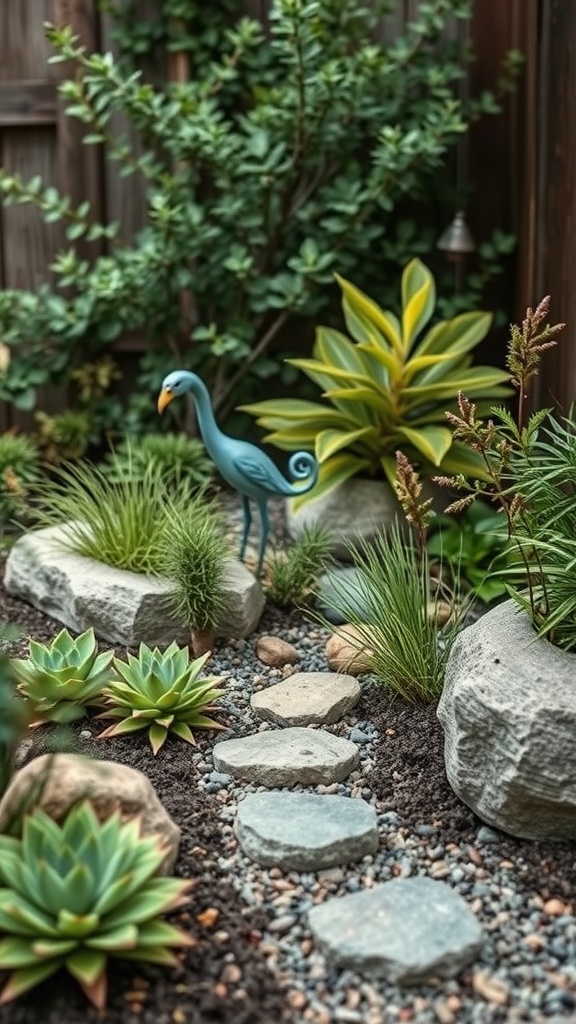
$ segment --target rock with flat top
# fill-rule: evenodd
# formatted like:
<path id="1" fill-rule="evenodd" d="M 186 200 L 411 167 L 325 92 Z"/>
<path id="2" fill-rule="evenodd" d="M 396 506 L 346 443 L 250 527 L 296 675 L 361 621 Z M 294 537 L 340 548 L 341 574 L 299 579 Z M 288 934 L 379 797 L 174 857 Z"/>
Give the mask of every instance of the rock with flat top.
<path id="1" fill-rule="evenodd" d="M 225 772 L 235 777 L 269 787 L 289 786 L 297 784 L 308 785 L 330 784 L 341 781 L 355 768 L 359 760 L 358 748 L 354 743 L 318 729 L 294 727 L 257 733 L 243 738 L 219 741 L 213 748 L 214 765 L 217 771 Z"/>
<path id="2" fill-rule="evenodd" d="M 290 870 L 313 871 L 348 863 L 377 852 L 379 843 L 376 810 L 364 800 L 340 796 L 272 791 L 268 793 L 249 794 L 239 803 L 235 826 L 236 833 L 244 853 L 262 866 L 279 866 Z"/>
<path id="3" fill-rule="evenodd" d="M 190 639 L 190 630 L 175 618 L 167 600 L 173 586 L 168 580 L 111 567 L 94 559 L 78 555 L 62 547 L 68 532 L 66 527 L 49 527 L 24 535 L 13 545 L 7 560 L 4 583 L 8 592 L 26 601 L 75 632 L 81 632 L 92 627 L 98 637 L 123 646 L 136 646 L 140 643 L 164 646 L 172 642 L 187 644 Z M 216 627 L 216 636 L 244 638 L 254 631 L 263 611 L 265 600 L 261 585 L 242 563 L 231 558 L 227 563 L 224 583 L 225 608 Z"/>
<path id="4" fill-rule="evenodd" d="M 336 965 L 369 977 L 383 978 L 403 985 L 416 984 L 430 977 L 453 978 L 477 957 L 483 945 L 483 931 L 464 900 L 448 884 L 425 877 L 392 880 L 362 892 L 328 900 L 310 910 L 309 921 L 317 949 Z"/>
<path id="5" fill-rule="evenodd" d="M 281 725 L 296 726 L 331 724 L 339 720 L 344 714 L 359 702 L 361 691 L 359 684 L 351 675 L 328 672 L 299 672 L 284 680 L 254 694 L 251 699 L 251 706 L 259 718 Z"/>

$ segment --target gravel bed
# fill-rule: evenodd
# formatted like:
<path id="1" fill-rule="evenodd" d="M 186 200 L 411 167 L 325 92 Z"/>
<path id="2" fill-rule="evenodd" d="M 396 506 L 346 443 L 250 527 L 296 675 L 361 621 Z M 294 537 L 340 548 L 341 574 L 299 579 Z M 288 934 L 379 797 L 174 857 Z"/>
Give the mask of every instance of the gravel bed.
<path id="1" fill-rule="evenodd" d="M 112 1024 L 139 1019 L 151 1024 L 193 1024 L 197 1021 L 256 1024 L 283 1020 L 296 1024 L 388 1024 L 413 1021 L 423 1024 L 576 1021 L 576 922 L 573 911 L 576 876 L 575 844 L 546 844 L 511 839 L 482 824 L 452 793 L 444 775 L 441 730 L 433 707 L 408 705 L 365 676 L 361 703 L 342 721 L 326 729 L 359 744 L 360 765 L 345 782 L 314 790 L 365 799 L 376 807 L 381 839 L 379 852 L 357 863 L 312 874 L 260 868 L 244 857 L 237 844 L 232 826 L 238 801 L 248 792 L 260 790 L 214 771 L 211 754 L 214 741 L 276 728 L 255 719 L 249 704 L 251 694 L 295 671 L 322 671 L 328 668 L 324 654 L 325 632 L 296 613 L 287 614 L 268 608 L 257 635 L 246 641 L 219 642 L 210 670 L 226 679 L 219 720 L 226 722 L 226 733 L 198 735 L 198 747 L 193 750 L 174 740 L 153 759 L 142 737 L 96 741 L 101 724 L 86 719 L 75 732 L 76 747 L 84 752 L 129 763 L 147 772 L 185 836 L 178 872 L 200 877 L 199 893 L 189 916 L 191 925 L 207 903 L 230 915 L 227 943 L 202 937 L 201 951 L 192 951 L 183 967 L 184 978 L 143 970 L 147 997 L 136 1011 L 124 996 L 134 974 L 122 967 L 114 974 L 108 1019 Z M 395 878 L 420 874 L 445 881 L 464 897 L 486 931 L 486 944 L 478 961 L 455 981 L 435 980 L 407 989 L 331 968 L 315 950 L 306 915 L 312 905 Z M 46 991 L 0 1011 L 0 1024 L 36 1024 L 37 1020 L 75 1024 L 98 1019 L 68 985 L 47 1011 Z M 261 633 L 279 636 L 296 646 L 301 660 L 283 670 L 267 668 L 255 656 L 255 641 Z M 2 615 L 22 624 L 36 639 L 48 640 L 59 627 L 41 614 L 0 592 Z M 44 747 L 39 733 L 27 758 Z M 25 635 L 13 648 L 26 648 Z"/>

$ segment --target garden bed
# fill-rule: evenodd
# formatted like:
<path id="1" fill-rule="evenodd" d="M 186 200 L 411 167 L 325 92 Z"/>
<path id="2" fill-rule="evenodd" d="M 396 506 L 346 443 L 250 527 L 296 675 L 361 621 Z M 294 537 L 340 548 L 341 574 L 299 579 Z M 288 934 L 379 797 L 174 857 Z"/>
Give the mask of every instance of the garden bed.
<path id="1" fill-rule="evenodd" d="M 152 1024 L 268 1024 L 273 1021 L 347 1024 L 404 1021 L 432 1022 L 544 1020 L 569 1016 L 574 1010 L 576 932 L 571 904 L 576 880 L 576 852 L 573 844 L 547 844 L 510 839 L 485 827 L 452 793 L 444 773 L 442 734 L 433 706 L 412 706 L 388 696 L 382 687 L 366 684 L 360 706 L 329 730 L 360 742 L 361 768 L 338 790 L 374 801 L 380 818 L 381 850 L 375 857 L 310 878 L 277 869 L 258 869 L 239 852 L 231 829 L 236 798 L 252 786 L 210 784 L 211 749 L 216 737 L 245 735 L 259 729 L 247 703 L 252 689 L 278 681 L 282 674 L 256 661 L 253 639 L 239 642 L 218 642 L 213 671 L 228 675 L 228 693 L 221 719 L 230 731 L 222 735 L 199 734 L 197 750 L 171 739 L 154 759 L 144 736 L 97 742 L 102 723 L 84 720 L 74 730 L 74 744 L 82 752 L 120 761 L 145 771 L 183 835 L 176 873 L 197 879 L 189 907 L 179 920 L 197 941 L 176 972 L 114 964 L 110 971 L 110 997 L 106 1020 L 113 1024 L 140 1021 Z M 387 982 L 371 982 L 328 966 L 314 951 L 306 919 L 311 903 L 408 874 L 425 874 L 452 884 L 473 908 L 486 932 L 486 945 L 480 959 L 457 980 L 431 983 L 404 990 Z M 100 1019 L 70 980 L 58 977 L 0 1012 L 0 1024 L 79 1024 Z M 280 635 L 295 645 L 300 654 L 299 669 L 326 670 L 323 632 L 305 623 L 299 614 L 282 615 L 269 608 L 258 632 Z M 19 624 L 24 633 L 12 652 L 26 654 L 28 636 L 48 642 L 59 628 L 55 622 L 0 590 L 0 618 Z M 28 758 L 42 749 L 43 733 L 38 732 Z"/>

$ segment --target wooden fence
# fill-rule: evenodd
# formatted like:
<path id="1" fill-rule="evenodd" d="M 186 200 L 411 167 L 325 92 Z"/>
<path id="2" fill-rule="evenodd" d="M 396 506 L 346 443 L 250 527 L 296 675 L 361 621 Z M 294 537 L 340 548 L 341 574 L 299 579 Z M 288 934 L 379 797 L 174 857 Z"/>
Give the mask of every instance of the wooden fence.
<path id="1" fill-rule="evenodd" d="M 518 91 L 507 101 L 502 116 L 487 119 L 472 131 L 469 155 L 469 174 L 476 193 L 469 215 L 470 226 L 478 238 L 486 234 L 486 225 L 515 233 L 520 238 L 515 265 L 495 301 L 506 308 L 511 318 L 546 291 L 554 293 L 554 313 L 572 320 L 568 339 L 576 338 L 575 262 L 569 229 L 576 213 L 576 189 L 569 156 L 572 146 L 568 117 L 576 106 L 576 66 L 567 39 L 576 38 L 576 6 L 559 0 L 475 0 L 471 34 L 478 57 L 471 71 L 471 91 L 492 87 L 507 49 L 517 48 L 526 54 L 526 68 Z M 97 0 L 0 0 L 0 163 L 8 172 L 19 171 L 26 179 L 37 174 L 78 202 L 88 198 L 97 219 L 120 221 L 122 237 L 130 238 L 143 221 L 144 200 L 133 179 L 119 179 L 114 166 L 103 159 L 98 147 L 81 145 L 82 127 L 65 116 L 56 85 L 71 70 L 62 64 L 47 64 L 51 49 L 44 38 L 43 21 L 70 24 L 89 49 L 111 49 L 110 22 L 98 9 Z M 33 289 L 48 277 L 48 267 L 61 241 L 58 226 L 46 226 L 33 207 L 15 206 L 0 210 L 0 287 Z M 564 401 L 576 396 L 576 346 L 563 341 L 562 356 L 551 360 L 542 387 Z M 398 0 L 398 28 L 416 12 L 419 0 Z M 247 11 L 265 22 L 269 0 L 245 0 Z M 158 0 L 137 0 L 143 19 L 156 8 Z M 178 54 L 169 56 L 168 75 L 179 78 Z M 9 410 L 0 415 L 0 429 L 11 422 Z M 546 139 L 542 147 L 542 126 L 546 124 Z"/>

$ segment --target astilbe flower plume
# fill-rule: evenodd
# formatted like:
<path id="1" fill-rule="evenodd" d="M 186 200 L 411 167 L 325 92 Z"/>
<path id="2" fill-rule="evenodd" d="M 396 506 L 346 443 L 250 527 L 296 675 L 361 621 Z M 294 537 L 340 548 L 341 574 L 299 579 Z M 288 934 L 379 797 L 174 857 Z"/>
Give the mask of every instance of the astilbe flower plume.
<path id="1" fill-rule="evenodd" d="M 397 496 L 407 521 L 414 526 L 416 531 L 420 550 L 424 548 L 427 528 L 435 514 L 431 507 L 433 503 L 433 498 L 422 500 L 422 484 L 415 469 L 405 454 L 400 451 L 396 451 L 396 480 L 395 487 Z"/>

